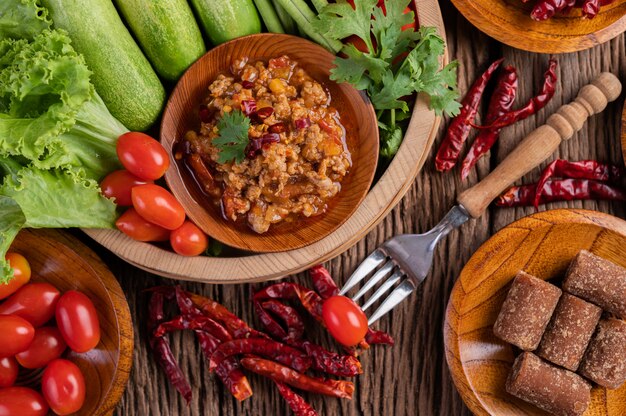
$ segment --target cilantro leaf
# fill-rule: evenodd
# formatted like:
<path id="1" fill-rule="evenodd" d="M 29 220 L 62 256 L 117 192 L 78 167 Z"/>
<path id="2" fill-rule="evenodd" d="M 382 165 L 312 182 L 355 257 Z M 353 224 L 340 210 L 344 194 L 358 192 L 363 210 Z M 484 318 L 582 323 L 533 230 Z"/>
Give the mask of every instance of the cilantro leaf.
<path id="1" fill-rule="evenodd" d="M 334 62 L 336 66 L 331 69 L 331 79 L 340 82 L 347 82 L 354 85 L 356 89 L 361 90 L 367 89 L 372 82 L 381 82 L 383 74 L 388 67 L 388 65 L 385 61 L 361 52 L 352 44 L 344 45 L 342 50 L 348 58 L 337 57 Z"/>
<path id="2" fill-rule="evenodd" d="M 324 7 L 312 24 L 316 30 L 320 32 L 326 37 L 337 40 L 341 40 L 350 36 L 355 35 L 362 39 L 368 47 L 371 52 L 374 53 L 370 33 L 370 22 L 372 15 L 372 11 L 376 8 L 377 0 L 364 0 L 354 1 L 355 8 L 345 0 L 340 0 L 336 3 L 331 3 Z"/>
<path id="3" fill-rule="evenodd" d="M 376 39 L 378 56 L 382 59 L 392 62 L 398 55 L 406 51 L 409 47 L 412 41 L 418 39 L 415 30 L 402 30 L 402 27 L 414 21 L 414 12 L 404 13 L 408 5 L 410 0 L 387 0 L 385 3 L 385 11 L 379 7 L 375 8 L 372 13 L 373 17 L 371 21 L 371 30 L 372 36 Z"/>
<path id="4" fill-rule="evenodd" d="M 212 145 L 219 149 L 218 163 L 226 163 L 235 160 L 236 163 L 241 163 L 245 158 L 245 150 L 249 142 L 248 133 L 250 126 L 250 119 L 239 110 L 235 110 L 224 114 L 217 124 L 219 135 L 212 140 Z"/>

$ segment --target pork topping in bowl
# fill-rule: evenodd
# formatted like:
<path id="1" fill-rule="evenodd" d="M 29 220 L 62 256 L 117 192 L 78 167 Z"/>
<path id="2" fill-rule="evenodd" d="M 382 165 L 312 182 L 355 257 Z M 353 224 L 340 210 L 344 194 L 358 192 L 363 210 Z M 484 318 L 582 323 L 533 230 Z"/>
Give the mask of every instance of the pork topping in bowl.
<path id="1" fill-rule="evenodd" d="M 262 61 L 251 64 L 245 59 L 236 61 L 229 74 L 221 74 L 208 88 L 209 94 L 199 111 L 200 127 L 198 131 L 188 131 L 174 154 L 179 159 L 184 159 L 206 194 L 220 206 L 226 220 L 247 222 L 248 226 L 257 233 L 267 233 L 271 224 L 319 215 L 327 210 L 329 201 L 341 191 L 341 183 L 351 167 L 351 156 L 346 144 L 345 130 L 341 123 L 339 113 L 332 107 L 330 93 L 294 61 L 285 56 L 268 60 L 267 65 Z"/>

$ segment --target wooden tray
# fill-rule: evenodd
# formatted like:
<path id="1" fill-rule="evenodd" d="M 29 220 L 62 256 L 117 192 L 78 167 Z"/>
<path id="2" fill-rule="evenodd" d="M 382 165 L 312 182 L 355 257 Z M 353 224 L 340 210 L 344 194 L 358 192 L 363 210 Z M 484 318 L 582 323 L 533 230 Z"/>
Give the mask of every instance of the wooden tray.
<path id="1" fill-rule="evenodd" d="M 567 15 L 559 14 L 546 21 L 538 22 L 531 19 L 530 14 L 535 0 L 525 3 L 520 0 L 451 0 L 457 9 L 475 26 L 483 32 L 501 42 L 519 49 L 542 53 L 561 53 L 578 51 L 590 48 L 614 38 L 626 30 L 626 0 L 616 0 L 611 5 L 602 6 L 598 15 L 592 19 L 585 19 L 581 17 L 580 9 L 575 9 Z"/>
<path id="2" fill-rule="evenodd" d="M 97 347 L 86 353 L 78 354 L 71 351 L 63 355 L 78 366 L 83 373 L 87 384 L 85 404 L 74 416 L 100 416 L 111 415 L 125 390 L 132 365 L 134 340 L 133 326 L 127 301 L 117 280 L 94 252 L 68 233 L 56 230 L 45 230 L 25 229 L 20 232 L 11 246 L 11 250 L 23 254 L 31 265 L 34 282 L 48 282 L 63 292 L 70 290 L 78 290 L 87 295 L 94 303 L 100 319 L 101 339 Z M 42 372 L 29 373 L 22 371 L 17 384 L 24 385 L 37 384 Z"/>
<path id="3" fill-rule="evenodd" d="M 514 358 L 513 348 L 493 335 L 492 328 L 513 277 L 522 269 L 542 279 L 550 279 L 563 275 L 570 262 L 581 249 L 586 249 L 617 264 L 626 267 L 626 222 L 610 215 L 588 210 L 551 210 L 531 215 L 513 223 L 500 231 L 479 248 L 466 265 L 454 287 L 447 307 L 444 334 L 446 357 L 454 382 L 463 399 L 472 412 L 477 415 L 547 415 L 535 407 L 517 399 L 505 392 L 504 385 Z M 599 387 L 593 387 L 591 404 L 584 416 L 590 416 L 626 414 L 626 384 L 619 389 L 610 391 Z"/>
<path id="4" fill-rule="evenodd" d="M 153 245 L 134 241 L 115 230 L 84 229 L 88 235 L 124 260 L 147 271 L 166 277 L 212 283 L 232 283 L 271 280 L 304 270 L 314 265 L 339 255 L 360 240 L 388 214 L 409 189 L 424 163 L 434 142 L 441 119 L 428 109 L 426 97 L 418 96 L 404 141 L 398 153 L 385 173 L 372 189 L 354 214 L 340 227 L 326 238 L 303 248 L 286 252 L 262 254 L 233 258 L 182 257 Z M 420 25 L 436 27 L 440 35 L 445 39 L 445 30 L 437 0 L 415 0 Z M 448 63 L 447 53 L 444 62 Z"/>

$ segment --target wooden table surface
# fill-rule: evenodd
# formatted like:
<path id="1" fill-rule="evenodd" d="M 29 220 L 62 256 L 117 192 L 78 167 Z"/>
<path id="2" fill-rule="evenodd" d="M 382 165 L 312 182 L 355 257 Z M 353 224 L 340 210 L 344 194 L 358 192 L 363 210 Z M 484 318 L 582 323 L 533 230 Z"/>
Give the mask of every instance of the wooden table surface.
<path id="1" fill-rule="evenodd" d="M 475 250 L 494 233 L 514 220 L 532 213 L 532 209 L 500 209 L 492 207 L 483 217 L 465 224 L 461 229 L 450 234 L 436 249 L 433 271 L 416 293 L 398 309 L 380 321 L 379 327 L 390 332 L 398 343 L 393 347 L 376 346 L 361 356 L 364 374 L 356 379 L 356 390 L 352 401 L 305 395 L 319 413 L 325 415 L 470 415 L 454 387 L 445 361 L 442 328 L 447 300 L 459 272 Z M 255 396 L 239 404 L 210 373 L 192 334 L 176 334 L 171 337 L 173 349 L 192 385 L 193 399 L 188 406 L 168 383 L 164 374 L 155 364 L 147 347 L 146 314 L 148 296 L 143 290 L 154 285 L 176 283 L 149 274 L 126 264 L 91 241 L 90 246 L 95 248 L 119 279 L 128 298 L 136 330 L 134 364 L 127 390 L 116 411 L 116 415 L 248 415 L 263 416 L 292 414 L 271 383 L 254 375 L 250 376 Z M 340 283 L 351 273 L 363 258 L 385 240 L 397 234 L 424 232 L 436 224 L 451 206 L 459 192 L 482 178 L 526 135 L 562 104 L 573 99 L 578 89 L 600 71 L 612 71 L 626 82 L 626 35 L 622 34 L 612 41 L 587 51 L 558 56 L 560 82 L 554 99 L 539 114 L 505 130 L 490 157 L 484 158 L 468 181 L 462 182 L 457 169 L 447 175 L 434 171 L 432 155 L 410 190 L 401 202 L 383 222 L 358 244 L 326 265 Z M 450 58 L 460 60 L 459 83 L 462 93 L 490 62 L 502 56 L 519 70 L 521 99 L 525 102 L 539 87 L 548 56 L 529 53 L 507 47 L 487 37 L 468 23 L 447 0 L 441 0 L 441 7 L 447 29 Z M 622 163 L 619 139 L 620 116 L 625 93 L 602 114 L 593 117 L 575 137 L 561 146 L 556 156 L 572 160 L 593 159 Z M 216 286 L 182 283 L 185 289 L 212 297 L 249 322 L 258 325 L 251 313 L 250 294 L 254 287 L 247 285 Z M 576 207 L 598 210 L 626 218 L 624 203 L 594 202 L 551 203 L 547 208 Z M 537 168 L 521 182 L 526 183 L 537 180 L 539 173 Z M 320 332 L 314 336 L 327 342 L 327 336 Z M 305 275 L 294 277 L 298 281 L 306 281 Z M 446 126 L 442 123 L 439 141 Z"/>

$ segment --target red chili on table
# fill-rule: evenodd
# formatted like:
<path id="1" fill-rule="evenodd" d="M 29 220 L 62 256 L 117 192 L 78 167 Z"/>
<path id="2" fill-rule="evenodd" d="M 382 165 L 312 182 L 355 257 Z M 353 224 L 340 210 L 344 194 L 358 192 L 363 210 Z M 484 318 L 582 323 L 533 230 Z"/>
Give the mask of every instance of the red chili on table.
<path id="1" fill-rule="evenodd" d="M 436 156 L 435 165 L 438 171 L 448 171 L 454 167 L 459 156 L 462 146 L 467 139 L 472 128 L 472 123 L 477 113 L 478 107 L 485 89 L 489 81 L 505 58 L 501 58 L 490 65 L 486 71 L 476 80 L 462 101 L 462 107 L 460 113 L 454 118 L 450 124 Z"/>

